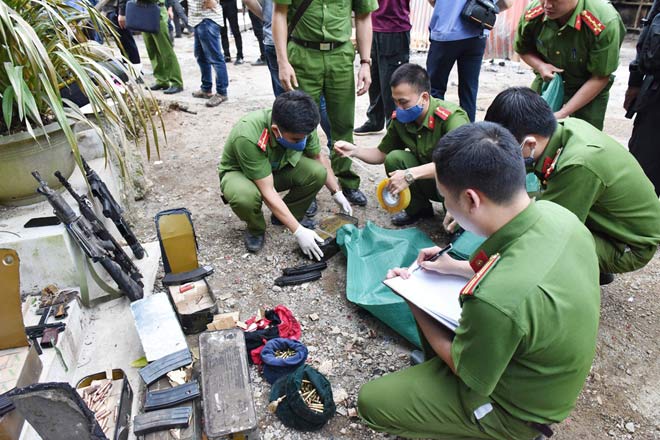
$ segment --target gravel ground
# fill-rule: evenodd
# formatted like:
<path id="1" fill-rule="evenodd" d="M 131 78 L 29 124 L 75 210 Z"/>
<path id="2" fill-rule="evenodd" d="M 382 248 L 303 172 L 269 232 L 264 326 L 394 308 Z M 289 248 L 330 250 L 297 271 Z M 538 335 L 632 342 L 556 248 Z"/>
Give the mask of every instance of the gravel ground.
<path id="1" fill-rule="evenodd" d="M 200 262 L 214 266 L 216 272 L 210 279 L 221 311 L 240 311 L 242 320 L 252 316 L 260 308 L 285 304 L 302 323 L 302 341 L 309 347 L 311 364 L 328 375 L 336 397 L 341 399 L 336 416 L 319 433 L 301 433 L 288 429 L 266 410 L 270 387 L 253 366 L 251 376 L 260 432 L 264 439 L 377 439 L 393 437 L 371 431 L 348 413 L 356 406 L 357 393 L 364 383 L 382 375 L 407 367 L 411 345 L 370 315 L 345 299 L 346 260 L 341 254 L 332 258 L 321 280 L 297 287 L 277 288 L 272 284 L 283 268 L 304 263 L 294 239 L 285 228 L 268 225 L 265 248 L 257 255 L 247 254 L 242 241 L 244 226 L 220 200 L 216 168 L 228 131 L 243 113 L 272 105 L 272 99 L 267 68 L 248 65 L 257 55 L 256 42 L 251 34 L 244 33 L 244 41 L 247 64 L 240 66 L 229 65 L 230 101 L 210 110 L 189 95 L 197 88 L 199 73 L 192 52 L 192 38 L 176 39 L 176 49 L 183 69 L 186 91 L 171 98 L 157 93 L 166 108 L 173 100 L 198 114 L 166 110 L 167 144 L 161 148 L 160 158 L 152 157 L 146 168 L 149 190 L 145 198 L 135 204 L 136 229 L 142 240 L 156 240 L 152 217 L 160 210 L 185 206 L 192 212 L 200 246 Z M 658 254 L 644 270 L 616 277 L 616 281 L 602 289 L 602 311 L 597 352 L 593 367 L 575 410 L 567 420 L 556 427 L 556 439 L 660 439 L 659 351 L 658 297 L 660 278 L 660 259 Z M 502 65 L 485 61 L 482 69 L 478 119 L 482 119 L 485 109 L 497 92 L 510 85 L 528 85 L 533 75 L 528 69 L 508 61 Z M 620 107 L 625 89 L 627 63 L 633 53 L 634 42 L 625 41 L 619 77 L 612 90 L 606 128 L 608 133 L 626 144 L 631 128 Z M 384 175 L 382 167 L 369 166 L 369 173 L 358 168 L 369 203 L 367 207 L 354 209 L 361 224 L 371 220 L 381 226 L 390 227 L 388 216 L 376 206 L 375 185 Z M 436 216 L 416 225 L 441 245 L 448 238 L 441 232 L 442 207 L 436 204 Z M 334 212 L 335 206 L 325 189 L 319 195 L 319 218 Z M 357 99 L 356 126 L 362 123 L 369 99 L 362 97 Z M 358 138 L 359 145 L 376 146 L 382 134 Z M 456 77 L 453 73 L 447 99 L 457 101 Z M 412 61 L 424 65 L 426 54 L 414 54 Z M 317 313 L 321 318 L 313 322 L 308 316 Z M 264 208 L 266 219 L 271 214 Z"/>

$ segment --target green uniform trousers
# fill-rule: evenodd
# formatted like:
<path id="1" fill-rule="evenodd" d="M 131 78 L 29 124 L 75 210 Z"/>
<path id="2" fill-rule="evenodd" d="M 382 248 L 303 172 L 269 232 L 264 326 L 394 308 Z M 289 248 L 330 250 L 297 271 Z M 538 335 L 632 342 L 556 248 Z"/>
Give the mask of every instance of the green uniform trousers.
<path id="1" fill-rule="evenodd" d="M 297 220 L 301 220 L 312 201 L 326 181 L 327 172 L 324 166 L 318 161 L 302 156 L 295 167 L 288 166 L 281 170 L 273 172 L 274 186 L 277 192 L 289 190 L 283 200 Z M 230 171 L 222 174 L 220 178 L 221 190 L 230 207 L 239 218 L 247 223 L 247 230 L 254 235 L 262 235 L 266 228 L 265 221 L 261 210 L 262 202 L 262 196 L 256 184 L 239 171 Z"/>
<path id="2" fill-rule="evenodd" d="M 333 141 L 343 140 L 353 143 L 353 137 L 355 98 L 355 80 L 353 64 L 355 54 L 353 44 L 349 41 L 332 51 L 322 51 L 303 47 L 293 42 L 288 43 L 288 57 L 297 77 L 299 88 L 309 94 L 318 104 L 322 93 L 325 97 L 328 116 L 331 128 L 331 137 Z M 330 150 L 332 168 L 342 188 L 353 189 L 359 188 L 361 178 L 351 170 L 352 159 L 342 157 Z"/>
<path id="3" fill-rule="evenodd" d="M 423 179 L 416 181 L 410 185 L 411 199 L 409 206 L 404 210 L 410 215 L 415 215 L 425 209 L 431 208 L 430 200 L 442 202 L 443 200 L 438 194 L 435 183 L 435 179 Z M 403 150 L 394 150 L 387 154 L 384 164 L 385 168 L 387 174 L 396 170 L 402 170 L 423 165 L 413 153 Z"/>
<path id="4" fill-rule="evenodd" d="M 608 85 L 590 102 L 570 116 L 586 121 L 598 129 L 602 131 L 604 124 L 604 119 L 609 99 L 609 90 L 614 80 L 610 78 Z M 543 81 L 540 76 L 537 75 L 531 86 L 531 88 L 540 94 L 541 92 Z M 571 90 L 567 88 L 564 93 L 563 104 L 570 100 L 577 90 Z"/>
<path id="5" fill-rule="evenodd" d="M 623 273 L 637 270 L 645 266 L 653 257 L 658 249 L 658 246 L 654 244 L 646 247 L 637 247 L 633 248 L 621 242 L 616 241 L 611 238 L 592 231 L 596 246 L 596 251 L 598 258 L 600 271 L 610 273 Z"/>
<path id="6" fill-rule="evenodd" d="M 153 70 L 153 74 L 158 85 L 165 86 L 170 86 L 183 87 L 182 75 L 178 61 L 169 37 L 167 24 L 168 16 L 166 8 L 161 6 L 161 12 L 160 29 L 157 34 L 147 33 L 142 33 L 145 45 Z"/>
<path id="7" fill-rule="evenodd" d="M 389 433 L 407 438 L 457 439 L 515 439 L 519 440 L 536 438 L 541 434 L 524 422 L 508 414 L 487 397 L 479 396 L 461 381 L 440 358 L 434 357 L 423 363 L 382 377 L 366 384 L 361 388 L 358 398 L 358 409 L 360 417 L 374 430 Z M 492 404 L 492 410 L 480 420 L 475 419 L 474 411 L 486 402 Z"/>

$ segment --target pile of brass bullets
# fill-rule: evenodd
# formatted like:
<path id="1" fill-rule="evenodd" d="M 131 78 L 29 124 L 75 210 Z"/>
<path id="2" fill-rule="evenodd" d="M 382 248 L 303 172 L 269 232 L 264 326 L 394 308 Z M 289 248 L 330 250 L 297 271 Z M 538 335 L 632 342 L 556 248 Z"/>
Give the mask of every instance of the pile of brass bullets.
<path id="1" fill-rule="evenodd" d="M 322 403 L 315 387 L 311 383 L 311 382 L 303 378 L 301 388 L 299 391 L 299 393 L 307 406 L 313 411 L 319 413 L 323 413 L 324 407 L 323 403 Z"/>
<path id="2" fill-rule="evenodd" d="M 117 419 L 118 406 L 114 408 L 114 411 L 106 406 L 106 401 L 112 389 L 113 383 L 111 380 L 105 380 L 103 381 L 99 381 L 99 383 L 88 387 L 82 390 L 82 398 L 90 410 L 95 413 L 95 417 L 101 428 L 105 432 L 108 427 L 110 416 L 113 415 L 112 421 Z"/>
<path id="3" fill-rule="evenodd" d="M 274 353 L 276 358 L 285 359 L 292 357 L 296 355 L 296 351 L 294 349 L 288 348 L 285 350 L 276 350 Z"/>

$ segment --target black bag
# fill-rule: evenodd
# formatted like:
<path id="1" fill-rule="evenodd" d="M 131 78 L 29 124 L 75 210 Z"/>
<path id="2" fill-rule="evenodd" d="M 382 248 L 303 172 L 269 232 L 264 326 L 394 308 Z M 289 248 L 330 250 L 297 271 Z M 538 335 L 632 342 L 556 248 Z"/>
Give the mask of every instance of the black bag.
<path id="1" fill-rule="evenodd" d="M 461 12 L 461 17 L 467 21 L 489 30 L 494 27 L 496 20 L 496 16 L 500 9 L 491 1 L 487 0 L 467 0 L 466 4 Z"/>
<path id="2" fill-rule="evenodd" d="M 131 0 L 126 3 L 126 27 L 130 30 L 157 34 L 160 30 L 161 22 L 160 15 L 161 13 L 159 5 L 155 3 Z"/>
<path id="3" fill-rule="evenodd" d="M 639 68 L 642 73 L 656 75 L 660 72 L 660 13 L 655 11 L 656 15 L 645 25 L 641 35 L 638 47 L 639 51 Z"/>

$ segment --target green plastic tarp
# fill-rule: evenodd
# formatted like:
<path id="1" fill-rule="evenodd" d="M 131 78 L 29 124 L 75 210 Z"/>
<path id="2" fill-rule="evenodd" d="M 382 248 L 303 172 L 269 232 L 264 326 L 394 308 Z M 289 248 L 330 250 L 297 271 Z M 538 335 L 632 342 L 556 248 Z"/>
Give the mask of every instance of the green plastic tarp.
<path id="1" fill-rule="evenodd" d="M 541 93 L 542 97 L 549 105 L 554 113 L 560 110 L 563 104 L 564 88 L 562 76 L 558 73 L 555 73 L 552 80 L 543 82 Z"/>
<path id="2" fill-rule="evenodd" d="M 383 283 L 387 272 L 390 268 L 408 266 L 415 260 L 421 248 L 434 246 L 432 240 L 418 228 L 412 228 L 397 230 L 380 228 L 371 222 L 367 222 L 366 226 L 360 229 L 352 225 L 345 225 L 337 231 L 337 243 L 347 259 L 346 295 L 348 300 L 365 309 L 417 347 L 421 347 L 418 331 L 413 315 L 405 301 Z"/>

